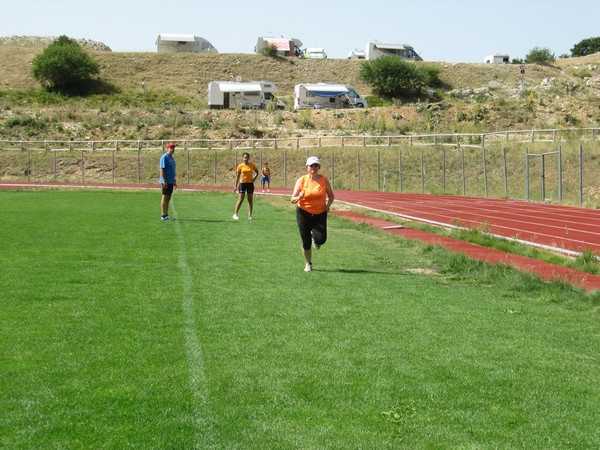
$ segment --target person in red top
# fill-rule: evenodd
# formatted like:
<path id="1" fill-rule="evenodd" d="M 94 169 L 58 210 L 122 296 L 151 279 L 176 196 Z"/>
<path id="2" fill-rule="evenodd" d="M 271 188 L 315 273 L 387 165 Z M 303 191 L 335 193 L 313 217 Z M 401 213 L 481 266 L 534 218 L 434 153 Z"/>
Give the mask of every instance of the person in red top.
<path id="1" fill-rule="evenodd" d="M 252 163 L 249 162 L 250 154 L 246 152 L 242 155 L 243 162 L 237 165 L 236 176 L 233 192 L 239 191 L 239 197 L 235 207 L 233 218 L 235 220 L 239 220 L 238 212 L 244 200 L 246 193 L 248 197 L 248 213 L 249 211 L 248 219 L 253 220 L 253 202 L 254 182 L 259 174 L 257 167 Z"/>
<path id="2" fill-rule="evenodd" d="M 291 198 L 292 204 L 297 204 L 296 217 L 302 244 L 303 253 L 306 263 L 304 271 L 308 272 L 312 270 L 312 252 L 311 245 L 318 249 L 327 241 L 327 215 L 334 200 L 333 190 L 328 179 L 319 173 L 320 167 L 320 161 L 318 157 L 310 156 L 306 162 L 307 174 L 297 179 Z"/>

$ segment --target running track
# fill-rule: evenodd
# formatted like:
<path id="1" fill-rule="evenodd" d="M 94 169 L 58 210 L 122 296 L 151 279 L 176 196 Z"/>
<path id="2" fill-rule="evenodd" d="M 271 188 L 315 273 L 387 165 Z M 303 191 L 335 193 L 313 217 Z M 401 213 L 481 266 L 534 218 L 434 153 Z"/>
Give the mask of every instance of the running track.
<path id="1" fill-rule="evenodd" d="M 350 205 L 391 214 L 407 220 L 423 222 L 449 228 L 459 227 L 480 229 L 498 236 L 572 255 L 588 250 L 600 257 L 600 210 L 511 200 L 436 195 L 349 191 L 335 191 L 337 201 Z M 545 279 L 559 278 L 584 287 L 589 290 L 600 289 L 600 277 L 510 254 L 407 228 L 399 228 L 392 223 L 358 214 L 339 211 L 333 213 L 360 222 L 364 222 L 410 239 L 416 239 L 445 246 L 452 250 L 465 253 L 471 257 L 489 262 L 509 264 L 536 273 Z M 156 185 L 115 185 L 15 183 L 0 183 L 0 188 L 51 187 L 98 187 L 111 188 L 118 187 L 159 189 Z M 230 190 L 230 187 L 205 187 L 191 186 L 181 188 L 187 190 Z M 271 195 L 291 195 L 291 189 L 272 189 Z M 263 194 L 257 189 L 257 195 L 270 195 Z"/>

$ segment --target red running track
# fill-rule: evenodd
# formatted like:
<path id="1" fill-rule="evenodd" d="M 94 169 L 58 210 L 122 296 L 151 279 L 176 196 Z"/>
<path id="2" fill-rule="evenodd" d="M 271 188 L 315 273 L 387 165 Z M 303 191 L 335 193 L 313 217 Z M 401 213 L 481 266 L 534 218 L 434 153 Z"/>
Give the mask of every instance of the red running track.
<path id="1" fill-rule="evenodd" d="M 419 194 L 343 191 L 336 191 L 336 199 L 353 205 L 394 214 L 405 219 L 431 223 L 440 226 L 474 228 L 490 232 L 495 235 L 574 255 L 584 251 L 591 251 L 600 256 L 600 210 L 511 200 Z"/>

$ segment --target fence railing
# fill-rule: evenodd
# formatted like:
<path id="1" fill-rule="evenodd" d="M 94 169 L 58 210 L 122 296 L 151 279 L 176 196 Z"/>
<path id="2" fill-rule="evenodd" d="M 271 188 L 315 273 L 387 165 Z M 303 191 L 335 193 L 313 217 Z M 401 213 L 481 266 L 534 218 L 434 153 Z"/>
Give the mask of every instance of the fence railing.
<path id="1" fill-rule="evenodd" d="M 252 161 L 259 166 L 268 160 L 272 175 L 271 187 L 291 188 L 297 177 L 305 173 L 304 164 L 307 156 L 316 155 L 322 158 L 322 170 L 331 180 L 335 189 L 413 192 L 562 202 L 596 207 L 600 201 L 597 175 L 600 171 L 600 142 L 596 141 L 597 128 L 580 129 L 527 130 L 474 134 L 443 134 L 396 136 L 334 136 L 305 138 L 267 139 L 174 140 L 178 146 L 175 155 L 177 163 L 179 184 L 227 186 L 233 183 L 235 169 L 244 151 L 250 152 Z M 156 184 L 158 180 L 158 161 L 165 149 L 167 140 L 46 141 L 1 140 L 0 145 L 0 181 L 142 184 Z"/>
<path id="2" fill-rule="evenodd" d="M 271 149 L 305 149 L 337 147 L 385 147 L 422 145 L 426 146 L 483 147 L 488 144 L 504 143 L 551 142 L 569 141 L 574 139 L 595 142 L 600 128 L 578 128 L 576 129 L 541 129 L 472 133 L 422 134 L 378 136 L 369 135 L 351 136 L 327 136 L 280 138 L 193 139 L 173 140 L 182 149 L 234 150 Z M 0 140 L 0 150 L 99 150 L 149 150 L 164 149 L 169 140 L 104 140 L 100 141 L 90 140 Z"/>

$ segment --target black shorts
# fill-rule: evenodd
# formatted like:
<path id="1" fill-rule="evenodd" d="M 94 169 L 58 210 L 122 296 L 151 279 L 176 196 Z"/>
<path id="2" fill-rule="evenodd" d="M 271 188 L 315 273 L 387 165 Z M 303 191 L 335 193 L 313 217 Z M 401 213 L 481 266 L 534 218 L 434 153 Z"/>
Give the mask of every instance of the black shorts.
<path id="1" fill-rule="evenodd" d="M 302 243 L 303 250 L 310 250 L 313 239 L 316 245 L 323 245 L 327 239 L 327 211 L 320 214 L 312 214 L 298 207 L 297 206 L 296 217 Z"/>
<path id="2" fill-rule="evenodd" d="M 239 186 L 239 193 L 242 193 L 253 194 L 254 190 L 254 183 L 240 183 Z"/>
<path id="3" fill-rule="evenodd" d="M 171 196 L 173 192 L 175 184 L 167 184 L 166 188 L 163 183 L 162 188 L 162 194 L 165 195 Z"/>

